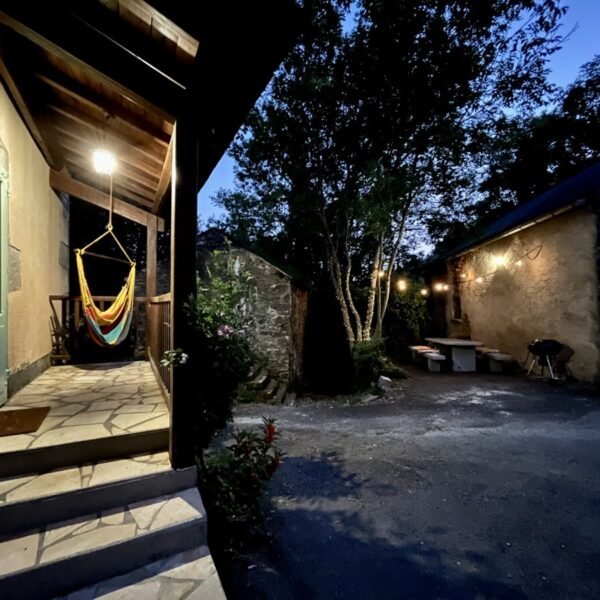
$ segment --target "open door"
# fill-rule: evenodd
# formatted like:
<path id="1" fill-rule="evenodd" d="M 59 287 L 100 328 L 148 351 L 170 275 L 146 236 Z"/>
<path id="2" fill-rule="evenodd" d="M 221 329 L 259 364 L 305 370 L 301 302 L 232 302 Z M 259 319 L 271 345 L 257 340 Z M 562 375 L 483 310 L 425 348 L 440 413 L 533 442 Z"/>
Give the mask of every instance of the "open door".
<path id="1" fill-rule="evenodd" d="M 8 173 L 7 171 L 8 163 L 5 149 L 0 145 L 0 406 L 4 405 L 7 400 L 8 352 L 7 335 L 7 293 L 8 245 Z"/>

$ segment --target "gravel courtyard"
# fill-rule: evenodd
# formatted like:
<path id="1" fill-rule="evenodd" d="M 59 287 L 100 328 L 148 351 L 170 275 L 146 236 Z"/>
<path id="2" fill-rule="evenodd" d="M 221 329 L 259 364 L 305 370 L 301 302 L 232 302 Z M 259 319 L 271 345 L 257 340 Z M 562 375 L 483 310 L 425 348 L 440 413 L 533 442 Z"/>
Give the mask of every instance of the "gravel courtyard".
<path id="1" fill-rule="evenodd" d="M 433 375 L 415 371 L 409 380 L 397 382 L 383 399 L 352 404 L 341 401 L 298 400 L 293 406 L 244 405 L 236 410 L 236 425 L 243 428 L 259 422 L 261 414 L 277 417 L 283 436 L 280 443 L 287 456 L 271 484 L 266 521 L 274 542 L 224 581 L 231 597 L 277 599 L 281 598 L 438 599 L 591 599 L 600 597 L 600 398 L 595 393 L 512 377 L 472 375 Z"/>

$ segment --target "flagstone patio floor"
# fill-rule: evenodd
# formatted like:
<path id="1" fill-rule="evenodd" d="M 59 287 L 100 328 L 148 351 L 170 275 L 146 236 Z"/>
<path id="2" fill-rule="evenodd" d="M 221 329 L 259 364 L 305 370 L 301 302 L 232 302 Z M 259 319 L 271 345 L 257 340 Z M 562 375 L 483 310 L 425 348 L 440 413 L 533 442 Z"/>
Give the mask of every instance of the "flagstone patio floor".
<path id="1" fill-rule="evenodd" d="M 33 433 L 0 437 L 0 453 L 51 446 L 91 439 L 96 439 L 169 428 L 169 412 L 149 362 L 138 361 L 127 363 L 106 363 L 102 364 L 52 367 L 13 396 L 1 410 L 18 409 L 50 405 L 50 411 L 38 430 Z"/>

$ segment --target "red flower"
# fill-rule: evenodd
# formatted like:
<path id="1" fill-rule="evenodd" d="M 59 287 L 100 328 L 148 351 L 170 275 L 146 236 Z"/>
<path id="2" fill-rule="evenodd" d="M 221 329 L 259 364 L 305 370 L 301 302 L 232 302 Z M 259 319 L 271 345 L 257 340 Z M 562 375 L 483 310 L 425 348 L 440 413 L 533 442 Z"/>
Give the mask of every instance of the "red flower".
<path id="1" fill-rule="evenodd" d="M 265 425 L 264 430 L 265 435 L 264 436 L 265 443 L 270 446 L 274 442 L 276 435 L 276 429 L 275 425 L 271 422 L 267 422 Z"/>

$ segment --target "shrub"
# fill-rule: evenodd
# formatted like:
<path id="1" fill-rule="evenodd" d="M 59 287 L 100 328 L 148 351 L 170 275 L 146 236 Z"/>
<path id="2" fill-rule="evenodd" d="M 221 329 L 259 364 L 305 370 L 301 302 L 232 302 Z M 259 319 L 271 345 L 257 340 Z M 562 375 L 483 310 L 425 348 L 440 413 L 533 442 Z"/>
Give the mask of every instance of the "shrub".
<path id="1" fill-rule="evenodd" d="M 215 260 L 205 269 L 206 277 L 198 279 L 196 298 L 188 303 L 187 309 L 197 334 L 196 344 L 192 351 L 195 363 L 203 366 L 198 382 L 199 397 L 197 436 L 199 452 L 207 448 L 215 433 L 223 428 L 231 418 L 232 407 L 240 385 L 246 378 L 254 359 L 248 339 L 250 320 L 248 312 L 249 298 L 253 291 L 253 281 L 249 275 L 237 268 L 230 251 L 214 253 Z"/>
<path id="2" fill-rule="evenodd" d="M 353 349 L 354 377 L 354 387 L 358 390 L 366 389 L 376 381 L 384 368 L 386 361 L 383 342 L 379 339 L 373 339 L 357 343 Z"/>
<path id="3" fill-rule="evenodd" d="M 269 481 L 279 466 L 283 454 L 274 445 L 279 436 L 274 419 L 263 418 L 263 423 L 259 431 L 241 430 L 233 435 L 234 442 L 224 449 L 209 452 L 204 463 L 200 465 L 200 486 L 212 524 L 219 532 L 219 536 L 225 536 L 229 542 L 233 540 L 240 541 L 240 533 L 247 531 L 249 525 L 255 525 L 260 522 L 260 500 Z"/>

